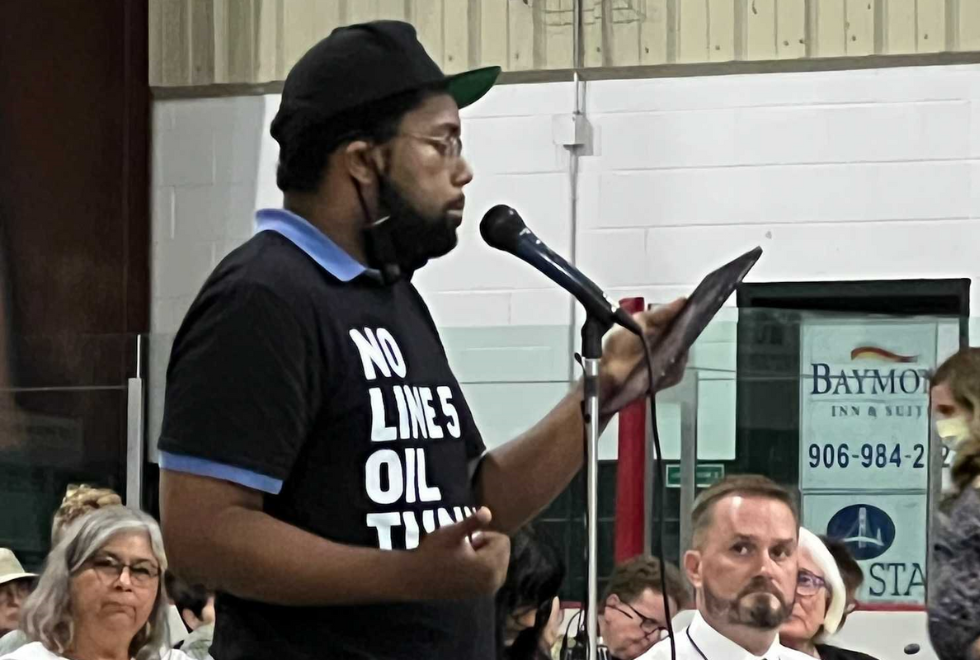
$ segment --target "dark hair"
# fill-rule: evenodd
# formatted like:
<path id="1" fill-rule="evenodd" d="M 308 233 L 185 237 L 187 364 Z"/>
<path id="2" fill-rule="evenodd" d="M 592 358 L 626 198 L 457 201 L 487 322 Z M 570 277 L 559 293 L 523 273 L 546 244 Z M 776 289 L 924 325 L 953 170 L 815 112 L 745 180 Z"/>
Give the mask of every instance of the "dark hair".
<path id="1" fill-rule="evenodd" d="M 821 535 L 820 538 L 833 557 L 841 575 L 848 595 L 858 590 L 864 581 L 864 575 L 862 569 L 845 543 L 840 540 Z"/>
<path id="2" fill-rule="evenodd" d="M 712 521 L 712 512 L 714 504 L 725 497 L 736 495 L 747 497 L 757 497 L 775 500 L 783 503 L 791 510 L 798 527 L 799 517 L 796 501 L 792 493 L 787 489 L 768 478 L 760 475 L 732 475 L 718 482 L 700 494 L 695 501 L 692 515 L 693 543 L 696 548 L 699 544 L 701 536 Z"/>
<path id="3" fill-rule="evenodd" d="M 368 107 L 362 107 L 325 119 L 309 112 L 298 112 L 282 125 L 278 138 L 280 149 L 277 173 L 277 186 L 284 192 L 313 192 L 318 188 L 325 173 L 330 155 L 340 146 L 356 139 L 366 139 L 378 143 L 386 142 L 394 137 L 405 114 L 416 108 L 428 98 L 445 90 L 430 87 L 399 94 L 372 104 Z"/>
<path id="4" fill-rule="evenodd" d="M 665 564 L 666 585 L 661 581 L 660 562 L 657 558 L 640 555 L 621 563 L 615 567 L 611 575 L 599 608 L 602 609 L 609 596 L 615 594 L 624 602 L 631 603 L 640 597 L 644 591 L 648 589 L 663 594 L 674 600 L 677 609 L 687 609 L 690 604 L 690 593 L 677 567 L 670 563 Z"/>
<path id="5" fill-rule="evenodd" d="M 184 610 L 189 610 L 199 619 L 203 619 L 203 611 L 212 595 L 204 585 L 187 583 L 169 571 L 164 575 L 167 593 L 175 604 L 179 613 L 183 615 Z"/>
<path id="6" fill-rule="evenodd" d="M 554 598 L 558 595 L 565 571 L 563 563 L 554 547 L 543 540 L 531 528 L 526 527 L 512 536 L 510 557 L 506 581 L 496 595 L 496 619 L 499 658 L 509 660 L 531 660 L 541 657 L 540 641 L 542 633 L 550 617 Z M 504 635 L 508 618 L 517 610 L 525 607 L 535 607 L 537 612 L 534 626 L 521 632 L 510 647 L 504 646 Z"/>

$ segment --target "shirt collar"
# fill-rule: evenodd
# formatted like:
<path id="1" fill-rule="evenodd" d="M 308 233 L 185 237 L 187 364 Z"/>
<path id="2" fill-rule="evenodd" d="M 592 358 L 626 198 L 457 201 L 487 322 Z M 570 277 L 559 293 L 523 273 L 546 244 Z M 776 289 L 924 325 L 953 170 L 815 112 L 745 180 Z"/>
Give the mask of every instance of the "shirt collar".
<path id="1" fill-rule="evenodd" d="M 374 279 L 380 280 L 380 273 L 374 269 L 368 268 L 352 257 L 318 229 L 302 217 L 285 209 L 261 209 L 256 214 L 256 233 L 264 231 L 273 231 L 288 239 L 333 276 L 342 282 L 349 282 L 361 275 L 366 274 Z"/>
<path id="2" fill-rule="evenodd" d="M 709 660 L 719 659 L 730 660 L 778 660 L 785 655 L 777 635 L 768 651 L 760 656 L 756 656 L 715 630 L 698 611 L 688 629 L 691 638 Z"/>

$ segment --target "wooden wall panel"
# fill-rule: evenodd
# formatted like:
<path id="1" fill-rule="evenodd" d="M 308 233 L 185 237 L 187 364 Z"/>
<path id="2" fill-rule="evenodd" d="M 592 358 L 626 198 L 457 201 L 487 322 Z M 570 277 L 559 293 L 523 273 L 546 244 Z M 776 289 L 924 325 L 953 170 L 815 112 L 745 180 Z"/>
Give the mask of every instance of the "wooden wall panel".
<path id="1" fill-rule="evenodd" d="M 552 69 L 568 69 L 574 66 L 573 44 L 574 0 L 545 0 L 545 6 L 543 18 L 543 26 L 545 46 L 545 62 L 543 68 Z"/>
<path id="2" fill-rule="evenodd" d="M 190 85 L 208 84 L 214 80 L 215 73 L 214 42 L 215 31 L 214 18 L 214 5 L 210 2 L 196 2 L 190 0 L 190 23 L 187 47 L 190 59 Z"/>
<path id="3" fill-rule="evenodd" d="M 922 53 L 939 52 L 947 50 L 946 37 L 946 10 L 947 0 L 917 0 L 916 4 L 917 34 L 916 52 Z M 980 4 L 977 0 L 971 0 L 975 4 Z"/>
<path id="4" fill-rule="evenodd" d="M 917 46 L 916 41 L 916 0 L 880 0 L 882 8 L 881 27 L 882 38 L 881 51 L 887 53 L 915 52 Z"/>
<path id="5" fill-rule="evenodd" d="M 315 18 L 315 8 L 316 0 L 289 0 L 283 4 L 282 22 L 283 26 L 283 69 L 287 72 L 312 45 L 320 34 Z"/>
<path id="6" fill-rule="evenodd" d="M 416 28 L 419 39 L 429 54 L 436 62 L 443 63 L 445 50 L 444 30 L 443 26 L 444 8 L 444 0 L 412 0 L 408 19 Z"/>
<path id="7" fill-rule="evenodd" d="M 797 59 L 806 57 L 807 53 L 806 22 L 806 0 L 777 0 L 776 11 L 776 50 L 778 59 Z"/>
<path id="8" fill-rule="evenodd" d="M 776 42 L 776 0 L 753 0 L 745 13 L 746 29 L 746 48 L 745 59 L 752 60 L 767 60 L 776 59 L 777 55 Z"/>
<path id="9" fill-rule="evenodd" d="M 811 22 L 812 57 L 840 57 L 847 54 L 846 41 L 846 17 L 845 6 L 846 0 L 820 0 L 816 2 L 811 2 L 809 6 Z"/>
<path id="10" fill-rule="evenodd" d="M 408 14 L 405 0 L 377 0 L 377 15 L 379 19 L 402 20 L 406 20 Z"/>
<path id="11" fill-rule="evenodd" d="M 446 73 L 456 73 L 472 68 L 470 64 L 470 35 L 472 22 L 470 16 L 470 3 L 465 0 L 454 2 L 446 3 L 444 9 L 443 39 L 445 47 L 443 68 Z M 383 18 L 393 18 L 390 15 Z"/>
<path id="12" fill-rule="evenodd" d="M 875 54 L 875 16 L 876 10 L 874 0 L 845 0 L 845 39 L 846 54 L 850 56 L 861 56 Z"/>
<path id="13" fill-rule="evenodd" d="M 669 43 L 670 39 L 668 34 L 670 22 L 668 15 L 668 0 L 643 0 L 644 6 L 640 28 L 640 54 L 641 64 L 646 65 L 662 64 L 668 62 Z"/>
<path id="14" fill-rule="evenodd" d="M 342 10 L 342 0 L 312 0 L 312 21 L 314 28 L 314 33 L 310 45 L 317 42 L 320 39 L 330 34 L 333 30 L 346 22 Z"/>
<path id="15" fill-rule="evenodd" d="M 166 79 L 163 74 L 163 45 L 165 40 L 163 33 L 164 27 L 167 23 L 163 16 L 163 2 L 159 0 L 150 0 L 148 7 L 148 59 L 149 65 L 148 78 L 151 85 L 162 85 Z"/>
<path id="16" fill-rule="evenodd" d="M 281 80 L 309 47 L 341 24 L 382 18 L 412 21 L 431 56 L 449 73 L 492 64 L 513 71 L 571 68 L 575 0 L 149 0 L 149 78 L 156 87 L 241 83 L 264 83 Z M 836 57 L 980 50 L 980 0 L 581 0 L 583 66 L 592 67 Z"/>
<path id="17" fill-rule="evenodd" d="M 730 61 L 736 59 L 735 40 L 735 32 L 737 28 L 735 7 L 736 3 L 731 0 L 709 0 L 708 7 L 708 61 Z"/>
<path id="18" fill-rule="evenodd" d="M 480 49 L 481 57 L 480 64 L 486 66 L 501 66 L 506 68 L 508 64 L 508 35 L 509 29 L 508 14 L 509 4 L 500 0 L 480 0 L 480 18 L 479 22 L 480 34 Z"/>
<path id="19" fill-rule="evenodd" d="M 610 45 L 605 50 L 606 57 L 604 61 L 607 66 L 635 66 L 640 64 L 640 27 L 642 20 L 640 12 L 642 3 L 638 0 L 634 2 L 626 2 L 610 0 L 604 0 L 603 7 L 604 39 Z"/>
<path id="20" fill-rule="evenodd" d="M 213 0 L 214 16 L 214 44 L 213 51 L 215 62 L 214 67 L 216 84 L 228 83 L 228 50 L 227 45 L 228 39 L 227 0 Z M 192 49 L 197 49 L 197 45 L 192 44 Z"/>
<path id="21" fill-rule="evenodd" d="M 953 6 L 954 29 L 952 31 L 954 44 L 950 44 L 951 49 L 962 51 L 973 51 L 980 50 L 980 3 L 975 0 L 957 0 Z"/>
<path id="22" fill-rule="evenodd" d="M 255 76 L 255 50 L 256 40 L 254 14 L 256 0 L 227 0 L 225 11 L 226 15 L 226 38 L 225 43 L 227 55 L 227 64 L 225 80 L 230 83 L 241 83 L 260 79 Z"/>
<path id="23" fill-rule="evenodd" d="M 676 6 L 675 14 L 677 39 L 677 51 L 676 62 L 686 62 L 690 63 L 707 61 L 708 45 L 708 0 L 675 0 Z"/>
<path id="24" fill-rule="evenodd" d="M 282 79 L 287 71 L 281 71 L 283 34 L 283 6 L 284 0 L 253 0 L 253 24 L 255 28 L 255 40 L 253 46 L 252 76 L 260 80 L 271 80 Z"/>
<path id="25" fill-rule="evenodd" d="M 376 20 L 379 18 L 378 0 L 357 0 L 353 2 L 348 1 L 346 4 L 346 11 L 344 18 L 344 23 L 358 23 Z"/>
<path id="26" fill-rule="evenodd" d="M 534 53 L 534 14 L 535 8 L 521 0 L 507 0 L 509 6 L 507 35 L 509 44 L 507 68 L 512 71 L 531 70 L 535 68 Z"/>
<path id="27" fill-rule="evenodd" d="M 162 40 L 162 75 L 164 80 L 184 85 L 190 84 L 190 52 L 191 48 L 189 31 L 190 19 L 186 0 L 161 0 Z"/>
<path id="28" fill-rule="evenodd" d="M 605 45 L 603 41 L 603 0 L 582 0 L 583 14 L 582 22 L 583 62 L 585 67 L 603 67 Z"/>

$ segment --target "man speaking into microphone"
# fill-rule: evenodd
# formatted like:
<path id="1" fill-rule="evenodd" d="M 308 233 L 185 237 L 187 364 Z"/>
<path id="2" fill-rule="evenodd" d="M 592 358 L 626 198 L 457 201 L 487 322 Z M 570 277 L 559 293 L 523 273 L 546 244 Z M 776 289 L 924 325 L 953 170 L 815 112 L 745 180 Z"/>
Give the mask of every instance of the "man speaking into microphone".
<path id="1" fill-rule="evenodd" d="M 510 550 L 506 535 L 528 521 L 565 488 L 583 463 L 581 385 L 571 392 L 533 428 L 499 449 L 487 453 L 426 306 L 410 281 L 412 273 L 455 247 L 471 172 L 463 157 L 459 109 L 480 99 L 494 83 L 500 68 L 487 68 L 447 77 L 426 54 L 410 24 L 378 22 L 340 28 L 311 49 L 289 73 L 271 132 L 281 147 L 277 181 L 284 194 L 284 208 L 258 211 L 256 235 L 217 265 L 191 307 L 174 342 L 168 371 L 163 425 L 160 439 L 162 524 L 172 565 L 183 578 L 216 588 L 218 621 L 211 653 L 216 660 L 360 658 L 490 659 L 495 657 L 493 594 L 504 579 Z M 646 384 L 629 377 L 644 356 L 638 339 L 619 331 L 607 340 L 599 384 L 603 397 L 643 396 Z M 651 338 L 680 311 L 679 302 L 635 317 Z"/>

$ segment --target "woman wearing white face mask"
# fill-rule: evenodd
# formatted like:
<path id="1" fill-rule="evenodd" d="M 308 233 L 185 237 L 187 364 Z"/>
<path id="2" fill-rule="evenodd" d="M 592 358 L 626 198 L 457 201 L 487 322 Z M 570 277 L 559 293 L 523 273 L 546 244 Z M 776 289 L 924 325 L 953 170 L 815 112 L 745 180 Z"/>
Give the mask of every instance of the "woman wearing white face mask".
<path id="1" fill-rule="evenodd" d="M 934 573 L 929 575 L 929 628 L 933 646 L 941 660 L 980 659 L 980 609 L 976 605 L 980 590 L 980 466 L 980 348 L 967 348 L 958 352 L 939 367 L 931 379 L 931 410 L 937 434 L 955 455 L 951 471 L 952 488 L 943 505 L 945 515 L 941 517 L 934 543 Z"/>

